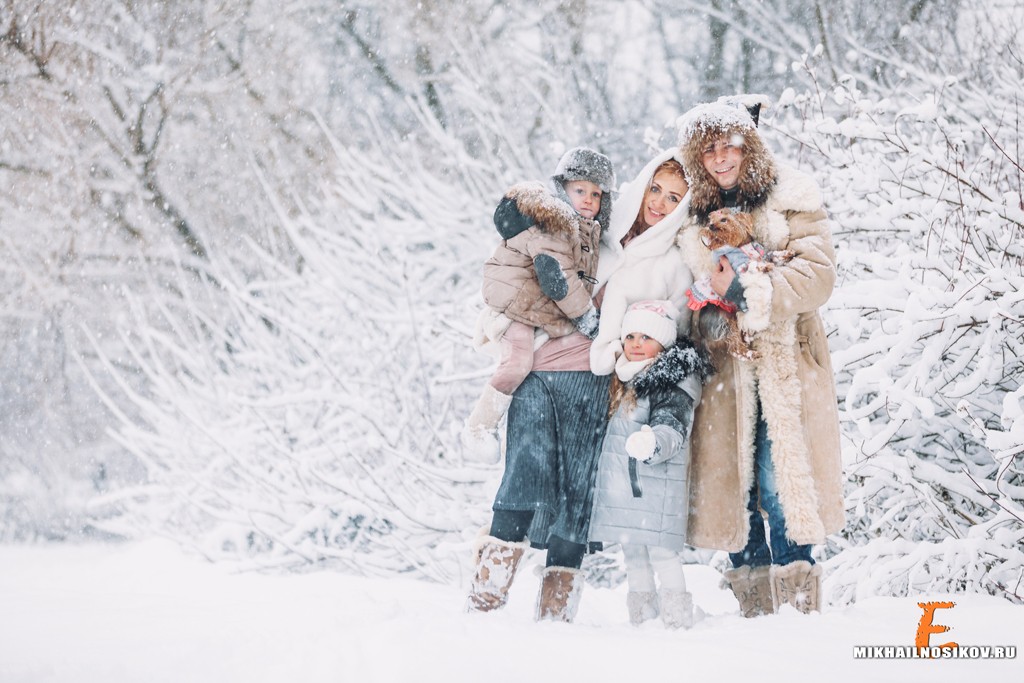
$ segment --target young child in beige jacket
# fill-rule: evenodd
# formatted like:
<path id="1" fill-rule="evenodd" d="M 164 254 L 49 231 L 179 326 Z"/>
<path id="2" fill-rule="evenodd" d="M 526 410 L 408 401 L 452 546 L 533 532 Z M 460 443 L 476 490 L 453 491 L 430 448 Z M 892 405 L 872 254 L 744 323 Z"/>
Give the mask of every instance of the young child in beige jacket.
<path id="1" fill-rule="evenodd" d="M 597 331 L 598 313 L 592 301 L 601 231 L 610 213 L 615 177 L 609 158 L 589 148 L 576 147 L 564 154 L 546 186 L 537 182 L 520 183 L 509 189 L 494 213 L 494 223 L 503 240 L 483 267 L 483 298 L 488 307 L 478 323 L 477 341 L 496 341 L 500 352 L 500 362 L 466 421 L 461 436 L 466 458 L 491 465 L 501 460 L 496 428 L 510 405 L 512 394 L 532 369 L 536 336 L 543 335 L 551 339 L 579 332 L 593 339 Z"/>

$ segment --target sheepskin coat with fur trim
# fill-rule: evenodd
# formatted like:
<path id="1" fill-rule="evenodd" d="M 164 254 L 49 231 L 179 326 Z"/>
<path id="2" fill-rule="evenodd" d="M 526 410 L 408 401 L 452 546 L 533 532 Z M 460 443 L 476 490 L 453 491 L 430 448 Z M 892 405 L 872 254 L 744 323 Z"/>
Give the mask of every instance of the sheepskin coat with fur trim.
<path id="1" fill-rule="evenodd" d="M 518 322 L 543 329 L 550 337 L 560 337 L 572 333 L 576 329 L 570 319 L 581 317 L 592 307 L 593 284 L 597 268 L 601 228 L 597 222 L 580 216 L 571 206 L 556 197 L 539 182 L 515 184 L 506 194 L 496 214 L 496 227 L 504 240 L 484 265 L 482 293 L 487 305 Z M 539 257 L 553 258 L 561 272 L 562 297 L 555 301 L 543 291 L 535 269 L 535 261 Z M 503 221 L 498 218 L 503 207 L 507 207 L 514 220 Z"/>
<path id="2" fill-rule="evenodd" d="M 818 309 L 829 299 L 836 279 L 835 258 L 827 217 L 817 185 L 809 176 L 780 164 L 770 188 L 752 211 L 755 238 L 769 250 L 792 250 L 796 257 L 765 272 L 752 268 L 740 277 L 749 311 L 737 314 L 740 328 L 751 334 L 757 359 L 743 362 L 723 353 L 713 359 L 718 371 L 708 381 L 696 411 L 692 438 L 690 541 L 691 545 L 737 552 L 747 543 L 749 524 L 746 506 L 754 474 L 754 439 L 759 398 L 772 445 L 771 454 L 790 541 L 800 544 L 817 544 L 844 526 L 838 417 L 834 377 L 825 332 Z M 698 236 L 707 207 L 694 207 L 677 240 L 685 261 L 698 279 L 712 271 L 711 253 Z M 697 336 L 699 313 L 693 317 L 691 328 Z"/>
<path id="3" fill-rule="evenodd" d="M 690 312 L 686 305 L 685 291 L 693 284 L 693 277 L 684 264 L 676 244 L 676 236 L 687 215 L 687 202 L 686 198 L 668 215 L 622 247 L 621 240 L 629 230 L 642 207 L 644 196 L 659 165 L 671 158 L 683 163 L 677 147 L 661 153 L 649 161 L 632 182 L 623 185 L 614 206 L 607 230 L 602 235 L 602 248 L 597 277 L 597 289 L 603 288 L 599 331 L 591 347 L 591 370 L 598 375 L 611 374 L 622 348 L 620 337 L 621 322 L 630 303 L 646 299 L 669 299 L 681 311 L 677 319 L 680 333 L 688 332 Z"/>
<path id="4" fill-rule="evenodd" d="M 679 551 L 685 547 L 687 527 L 690 453 L 689 440 L 695 405 L 701 394 L 701 383 L 708 371 L 705 360 L 688 339 L 682 338 L 678 343 L 661 353 L 652 365 L 642 371 L 628 383 L 635 393 L 636 402 L 623 401 L 611 418 L 604 438 L 596 482 L 589 540 L 596 542 L 644 544 Z M 652 427 L 658 449 L 648 462 L 636 462 L 627 455 L 626 440 L 645 425 Z"/>

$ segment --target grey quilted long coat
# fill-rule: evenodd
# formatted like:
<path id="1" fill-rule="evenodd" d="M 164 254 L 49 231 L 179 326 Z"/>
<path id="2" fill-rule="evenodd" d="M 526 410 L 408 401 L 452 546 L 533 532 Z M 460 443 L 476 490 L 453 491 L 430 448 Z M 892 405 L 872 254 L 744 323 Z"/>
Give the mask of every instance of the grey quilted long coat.
<path id="1" fill-rule="evenodd" d="M 641 544 L 681 550 L 686 542 L 689 495 L 690 434 L 695 406 L 701 398 L 701 381 L 707 372 L 705 362 L 685 337 L 662 353 L 655 362 L 630 382 L 637 395 L 635 404 L 622 404 L 611 418 L 603 444 L 595 488 L 595 498 L 589 538 L 592 542 Z M 655 453 L 646 463 L 628 457 L 625 447 L 626 439 L 644 425 L 650 425 L 657 441 Z"/>

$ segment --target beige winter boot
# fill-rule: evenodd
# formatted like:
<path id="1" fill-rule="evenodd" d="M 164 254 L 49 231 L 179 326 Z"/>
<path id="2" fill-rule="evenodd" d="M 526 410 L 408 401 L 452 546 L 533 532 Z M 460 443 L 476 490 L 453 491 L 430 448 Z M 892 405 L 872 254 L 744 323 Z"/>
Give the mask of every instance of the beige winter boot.
<path id="1" fill-rule="evenodd" d="M 666 628 L 673 629 L 683 628 L 687 629 L 691 628 L 695 620 L 693 603 L 691 594 L 684 590 L 666 590 L 660 591 L 660 603 L 662 620 Z"/>
<path id="2" fill-rule="evenodd" d="M 488 383 L 466 421 L 460 435 L 465 459 L 483 464 L 497 464 L 501 457 L 500 443 L 498 439 L 497 427 L 512 401 L 512 396 L 503 394 Z"/>
<path id="3" fill-rule="evenodd" d="M 660 612 L 657 593 L 653 591 L 629 591 L 627 594 L 627 606 L 630 622 L 633 626 L 638 626 L 646 621 L 657 618 Z"/>
<path id="4" fill-rule="evenodd" d="M 528 542 L 516 543 L 506 542 L 488 535 L 483 535 L 477 541 L 474 548 L 475 558 L 475 573 L 470 586 L 466 607 L 466 611 L 488 612 L 503 607 L 507 602 L 509 590 L 520 562 L 528 546 Z"/>
<path id="5" fill-rule="evenodd" d="M 754 567 L 744 565 L 727 571 L 723 574 L 723 583 L 731 589 L 739 602 L 740 610 L 744 617 L 750 618 L 775 612 L 768 566 Z"/>
<path id="6" fill-rule="evenodd" d="M 575 618 L 584 584 L 584 576 L 579 569 L 560 567 L 545 567 L 542 574 L 542 585 L 539 593 L 535 618 L 539 621 L 546 619 L 571 623 Z"/>
<path id="7" fill-rule="evenodd" d="M 806 561 L 798 561 L 785 565 L 772 565 L 770 575 L 772 600 L 776 612 L 783 604 L 790 604 L 799 611 L 806 614 L 812 611 L 820 611 L 821 577 L 821 566 L 816 564 L 813 565 Z"/>

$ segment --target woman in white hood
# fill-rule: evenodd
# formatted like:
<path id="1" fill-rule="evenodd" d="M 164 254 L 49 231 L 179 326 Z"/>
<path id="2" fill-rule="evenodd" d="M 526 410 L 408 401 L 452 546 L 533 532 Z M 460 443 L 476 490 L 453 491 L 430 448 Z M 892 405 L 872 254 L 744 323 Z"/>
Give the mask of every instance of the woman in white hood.
<path id="1" fill-rule="evenodd" d="M 622 353 L 620 326 L 629 304 L 646 299 L 669 299 L 682 312 L 677 322 L 681 331 L 689 331 L 690 314 L 685 302 L 685 293 L 694 280 L 675 243 L 677 234 L 688 213 L 688 188 L 679 148 L 672 148 L 651 159 L 633 181 L 622 186 L 607 227 L 603 234 L 596 286 L 601 314 L 598 334 L 591 347 L 591 370 L 599 376 L 613 373 L 617 357 Z"/>

